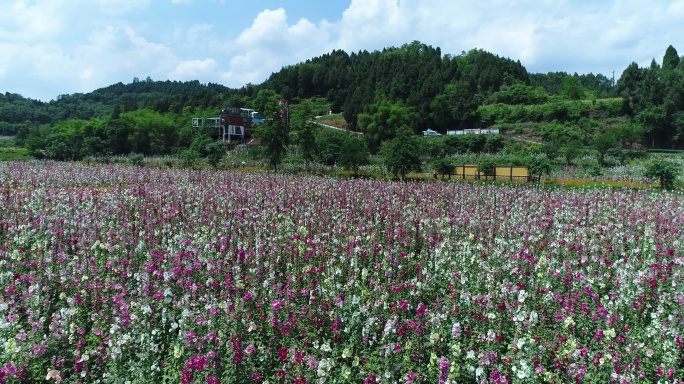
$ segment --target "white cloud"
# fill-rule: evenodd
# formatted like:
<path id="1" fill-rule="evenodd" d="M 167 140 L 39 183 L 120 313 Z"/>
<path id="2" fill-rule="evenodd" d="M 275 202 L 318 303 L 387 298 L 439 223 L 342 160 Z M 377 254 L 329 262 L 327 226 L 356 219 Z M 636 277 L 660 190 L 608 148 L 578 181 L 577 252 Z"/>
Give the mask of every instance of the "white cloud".
<path id="1" fill-rule="evenodd" d="M 95 72 L 94 78 L 106 78 L 114 75 L 125 76 L 151 76 L 156 79 L 165 76 L 176 66 L 178 59 L 170 47 L 149 41 L 130 27 L 117 27 L 109 26 L 94 32 L 91 36 L 88 44 L 80 46 L 75 53 L 75 59 L 79 62 L 78 66 L 85 66 Z"/>
<path id="2" fill-rule="evenodd" d="M 0 3 L 0 79 L 10 92 L 27 92 L 28 97 L 53 97 L 61 93 L 84 92 L 136 77 L 150 76 L 155 79 L 197 79 L 203 82 L 219 82 L 232 87 L 261 82 L 281 68 L 339 49 L 349 51 L 376 50 L 417 40 L 442 49 L 443 54 L 456 54 L 476 48 L 521 61 L 531 72 L 559 71 L 609 74 L 614 68 L 618 73 L 632 61 L 646 66 L 654 56 L 659 62 L 669 44 L 684 50 L 684 36 L 679 32 L 684 21 L 684 0 L 655 0 L 646 5 L 640 0 L 484 0 L 480 2 L 461 0 L 348 0 L 348 7 L 336 17 L 300 17 L 295 3 L 282 2 L 283 7 L 250 14 L 255 5 L 214 0 L 210 1 L 175 0 L 154 2 L 149 0 L 6 0 Z"/>
<path id="3" fill-rule="evenodd" d="M 141 10 L 147 8 L 150 4 L 152 0 L 99 0 L 97 3 L 102 11 L 109 14 L 122 14 L 127 13 L 132 11 Z"/>
<path id="4" fill-rule="evenodd" d="M 191 60 L 178 63 L 174 69 L 169 74 L 169 80 L 178 80 L 183 81 L 194 80 L 202 78 L 214 77 L 217 66 L 217 62 L 213 59 L 207 59 L 203 60 Z"/>
<path id="5" fill-rule="evenodd" d="M 48 38 L 58 33 L 64 28 L 64 24 L 59 12 L 54 3 L 48 4 L 44 6 L 29 5 L 26 1 L 13 1 L 0 4 L 0 40 L 19 42 L 33 41 L 44 38 Z"/>
<path id="6" fill-rule="evenodd" d="M 223 43 L 216 33 L 215 28 L 212 24 L 204 23 L 187 26 L 176 26 L 169 36 L 168 44 L 174 46 L 177 50 L 186 52 L 190 55 L 213 55 L 215 49 L 226 45 L 224 41 Z"/>
<path id="7" fill-rule="evenodd" d="M 660 58 L 669 44 L 684 41 L 677 35 L 684 18 L 684 0 L 674 2 L 655 1 L 646 6 L 639 0 L 599 0 L 590 2 L 573 0 L 550 1 L 520 0 L 512 1 L 494 0 L 481 2 L 433 0 L 352 0 L 340 21 L 338 46 L 349 51 L 381 49 L 388 46 L 396 46 L 415 40 L 441 47 L 443 53 L 457 54 L 477 47 L 499 55 L 521 61 L 531 71 L 601 72 L 606 74 L 616 66 L 621 71 L 632 60 L 640 60 L 641 55 L 657 52 Z"/>
<path id="8" fill-rule="evenodd" d="M 55 86 L 68 91 L 58 93 L 89 92 L 96 88 L 109 85 L 119 81 L 129 82 L 133 77 L 149 76 L 160 79 L 166 79 L 170 71 L 176 67 L 178 60 L 169 47 L 150 42 L 136 33 L 133 29 L 108 26 L 93 32 L 86 43 L 68 50 L 54 44 L 38 44 L 31 46 L 14 46 L 10 52 L 18 53 L 11 56 L 22 58 L 10 64 L 13 72 L 24 73 L 33 79 L 34 86 L 51 88 Z M 50 94 L 46 96 L 41 95 L 43 99 L 55 98 L 58 94 Z M 35 97 L 31 91 L 26 97 Z"/>
<path id="9" fill-rule="evenodd" d="M 280 70 L 283 66 L 297 63 L 328 52 L 334 48 L 331 33 L 333 25 L 324 20 L 317 25 L 304 18 L 300 19 L 293 25 L 288 25 L 286 11 L 282 8 L 275 10 L 265 10 L 258 14 L 251 26 L 242 31 L 233 42 L 231 50 L 235 52 L 234 56 L 228 61 L 229 67 L 222 74 L 222 79 L 230 86 L 239 87 L 249 82 L 254 83 L 259 83 L 265 80 L 272 72 Z"/>
<path id="10" fill-rule="evenodd" d="M 399 0 L 352 0 L 351 5 L 343 13 L 340 25 L 340 36 L 337 44 L 343 49 L 353 51 L 373 47 L 369 50 L 381 48 L 380 45 L 386 46 L 402 44 L 400 42 L 411 42 L 404 38 L 416 28 L 415 18 L 421 15 L 405 12 L 409 10 L 406 6 L 402 6 Z"/>

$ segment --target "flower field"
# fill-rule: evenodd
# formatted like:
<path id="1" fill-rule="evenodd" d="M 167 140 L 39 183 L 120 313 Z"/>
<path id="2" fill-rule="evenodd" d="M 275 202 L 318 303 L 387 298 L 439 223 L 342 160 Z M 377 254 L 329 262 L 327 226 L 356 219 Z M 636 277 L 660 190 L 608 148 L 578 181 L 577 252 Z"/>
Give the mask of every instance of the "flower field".
<path id="1" fill-rule="evenodd" d="M 213 383 L 363 383 L 684 382 L 684 195 L 640 189 L 548 189 L 526 184 L 406 183 L 207 170 L 177 170 L 108 165 L 0 162 L 0 376 L 0 382 L 122 383 L 126 382 Z"/>

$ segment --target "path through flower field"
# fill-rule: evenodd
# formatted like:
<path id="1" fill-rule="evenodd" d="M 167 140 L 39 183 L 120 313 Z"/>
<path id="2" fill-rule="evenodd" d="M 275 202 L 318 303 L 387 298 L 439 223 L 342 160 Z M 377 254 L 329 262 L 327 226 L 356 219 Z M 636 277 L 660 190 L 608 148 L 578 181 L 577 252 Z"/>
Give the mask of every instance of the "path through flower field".
<path id="1" fill-rule="evenodd" d="M 0 382 L 119 383 L 123 382 L 244 383 L 390 383 L 643 382 L 683 382 L 684 375 L 684 194 L 640 189 L 552 189 L 531 185 L 426 182 L 407 183 L 208 170 L 177 170 L 108 165 L 0 162 L 0 343 Z"/>

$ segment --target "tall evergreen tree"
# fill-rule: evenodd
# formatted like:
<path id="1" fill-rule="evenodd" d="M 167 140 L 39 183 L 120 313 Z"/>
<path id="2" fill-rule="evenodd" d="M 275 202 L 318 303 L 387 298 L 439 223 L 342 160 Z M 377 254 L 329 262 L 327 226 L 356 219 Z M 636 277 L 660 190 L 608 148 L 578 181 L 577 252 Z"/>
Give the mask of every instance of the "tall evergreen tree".
<path id="1" fill-rule="evenodd" d="M 293 108 L 291 123 L 291 126 L 295 132 L 297 143 L 301 151 L 302 156 L 306 163 L 306 168 L 308 172 L 310 162 L 314 160 L 316 153 L 316 146 L 315 137 L 317 130 L 317 125 L 314 114 L 312 101 L 307 100 Z"/>
<path id="2" fill-rule="evenodd" d="M 666 50 L 662 63 L 662 67 L 663 71 L 669 71 L 673 70 L 678 67 L 680 61 L 680 57 L 679 57 L 676 49 L 670 44 Z"/>

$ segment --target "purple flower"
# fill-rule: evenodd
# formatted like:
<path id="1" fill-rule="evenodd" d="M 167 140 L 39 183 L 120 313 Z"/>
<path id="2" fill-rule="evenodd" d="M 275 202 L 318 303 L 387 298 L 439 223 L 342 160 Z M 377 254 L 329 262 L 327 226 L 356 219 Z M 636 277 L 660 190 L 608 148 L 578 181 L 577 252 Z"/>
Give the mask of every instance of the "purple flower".
<path id="1" fill-rule="evenodd" d="M 460 322 L 457 322 L 452 325 L 452 337 L 455 339 L 459 338 L 461 335 L 461 327 Z"/>
<path id="2" fill-rule="evenodd" d="M 448 378 L 450 365 L 450 361 L 444 357 L 440 357 L 439 362 L 440 375 L 439 376 L 439 383 L 441 384 L 445 383 Z"/>

